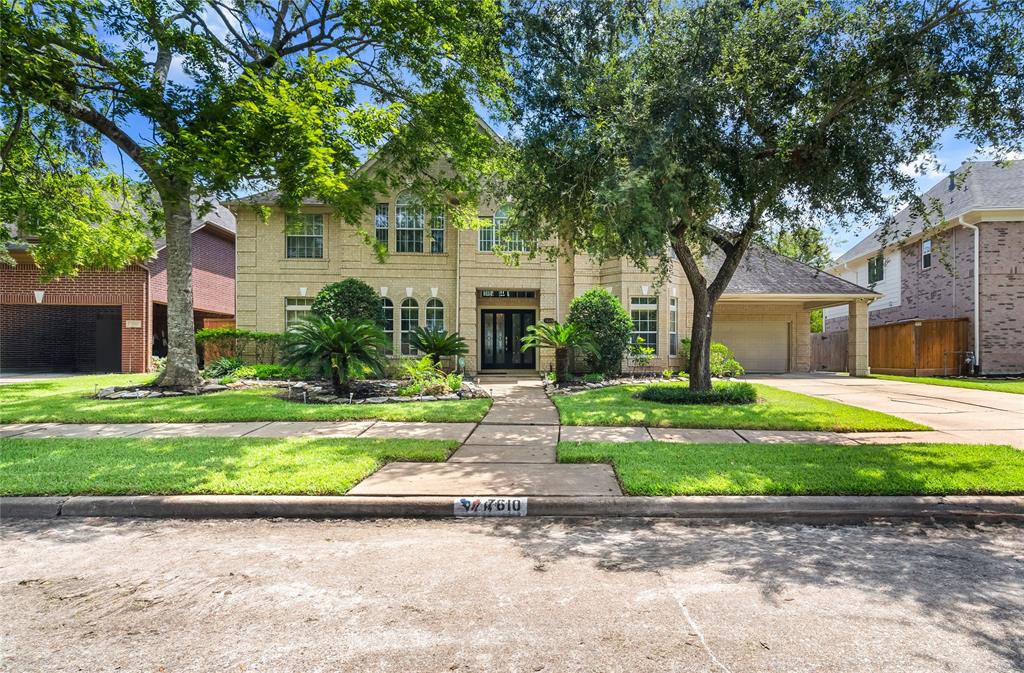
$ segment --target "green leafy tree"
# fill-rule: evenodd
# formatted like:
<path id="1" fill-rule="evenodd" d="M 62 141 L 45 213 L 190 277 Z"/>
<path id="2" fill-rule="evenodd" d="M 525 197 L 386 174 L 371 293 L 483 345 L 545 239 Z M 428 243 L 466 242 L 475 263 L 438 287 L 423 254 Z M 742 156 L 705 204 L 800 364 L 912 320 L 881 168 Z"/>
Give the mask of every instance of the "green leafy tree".
<path id="1" fill-rule="evenodd" d="M 321 315 L 352 320 L 371 321 L 375 323 L 382 323 L 383 318 L 381 301 L 379 295 L 366 283 L 356 278 L 349 278 L 344 280 L 327 285 L 318 292 L 311 307 L 312 311 Z"/>
<path id="2" fill-rule="evenodd" d="M 462 355 L 468 352 L 468 347 L 463 337 L 458 333 L 450 333 L 442 329 L 429 329 L 417 327 L 411 335 L 410 344 L 416 350 L 424 353 L 431 358 L 431 362 L 436 366 L 440 366 L 440 357 L 445 357 Z"/>
<path id="3" fill-rule="evenodd" d="M 286 332 L 282 353 L 283 364 L 312 368 L 321 371 L 329 371 L 334 394 L 340 396 L 349 394 L 351 378 L 360 372 L 368 371 L 379 376 L 384 370 L 384 355 L 388 342 L 382 329 L 373 322 L 331 317 L 313 314 L 300 321 Z"/>
<path id="4" fill-rule="evenodd" d="M 592 348 L 585 353 L 588 363 L 599 372 L 611 377 L 620 372 L 623 357 L 629 345 L 633 327 L 630 316 L 617 298 L 603 288 L 592 288 L 571 301 L 567 317 L 567 322 L 580 328 L 591 335 Z"/>
<path id="5" fill-rule="evenodd" d="M 498 43 L 502 26 L 501 7 L 491 0 L 401 0 L 394 2 L 336 2 L 329 0 L 269 0 L 257 2 L 224 2 L 217 0 L 11 0 L 0 5 L 0 55 L 4 132 L 4 189 L 16 189 L 15 200 L 28 205 L 24 217 L 16 218 L 21 235 L 50 225 L 33 217 L 33 209 L 42 212 L 46 193 L 87 195 L 49 200 L 48 211 L 67 223 L 85 201 L 87 224 L 107 223 L 108 229 L 85 237 L 93 242 L 122 229 L 130 234 L 113 260 L 119 262 L 141 253 L 138 222 L 118 223 L 95 195 L 102 179 L 82 165 L 80 140 L 110 143 L 156 195 L 168 253 L 168 359 L 160 384 L 189 385 L 198 381 L 193 322 L 190 227 L 193 210 L 203 212 L 217 198 L 265 184 L 275 185 L 286 214 L 295 215 L 304 198 L 315 197 L 332 207 L 341 219 L 355 226 L 376 195 L 402 177 L 430 202 L 458 193 L 458 203 L 449 204 L 453 222 L 472 217 L 478 181 L 494 162 L 493 139 L 477 125 L 473 101 L 492 102 L 504 96 L 506 76 Z M 28 180 L 8 179 L 27 158 L 60 176 L 37 196 Z M 52 118 L 59 119 L 67 132 L 35 134 Z M 439 177 L 428 174 L 441 156 L 455 169 Z M 67 253 L 52 271 L 65 273 L 79 253 Z M 379 155 L 373 170 L 359 171 L 367 155 Z M 57 254 L 39 251 L 37 260 Z"/>
<path id="6" fill-rule="evenodd" d="M 1020 149 L 1024 139 L 1024 15 L 1020 2 L 877 0 L 854 3 L 833 2 L 717 0 L 695 3 L 638 3 L 627 0 L 538 2 L 512 2 L 516 30 L 509 32 L 511 48 L 518 54 L 513 122 L 517 168 L 508 190 L 516 206 L 509 226 L 537 240 L 554 239 L 599 259 L 624 256 L 643 268 L 651 265 L 650 251 L 666 251 L 657 263 L 662 272 L 678 260 L 691 288 L 693 317 L 690 386 L 709 390 L 711 333 L 714 310 L 744 254 L 759 235 L 801 222 L 838 228 L 883 215 L 895 201 L 907 201 L 923 212 L 913 179 L 900 168 L 935 147 L 950 128 L 960 139 L 1001 152 Z"/>
<path id="7" fill-rule="evenodd" d="M 591 334 L 578 324 L 553 322 L 530 325 L 526 329 L 526 334 L 521 340 L 521 350 L 525 352 L 532 348 L 549 348 L 555 350 L 555 368 L 556 382 L 562 383 L 568 380 L 569 370 L 569 349 L 576 348 L 588 352 L 594 347 Z"/>

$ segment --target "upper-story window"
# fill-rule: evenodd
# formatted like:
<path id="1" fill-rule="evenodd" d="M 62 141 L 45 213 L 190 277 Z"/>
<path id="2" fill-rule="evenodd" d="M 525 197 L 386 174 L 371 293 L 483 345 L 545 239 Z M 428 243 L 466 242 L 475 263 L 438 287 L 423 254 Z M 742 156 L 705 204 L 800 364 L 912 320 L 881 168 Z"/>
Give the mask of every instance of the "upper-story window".
<path id="1" fill-rule="evenodd" d="M 923 269 L 931 268 L 932 264 L 932 239 L 926 239 L 921 241 L 921 264 Z"/>
<path id="2" fill-rule="evenodd" d="M 304 214 L 299 216 L 296 222 L 290 225 L 286 233 L 286 257 L 303 259 L 318 258 L 323 258 L 323 215 Z"/>
<path id="3" fill-rule="evenodd" d="M 658 322 L 657 307 L 658 301 L 656 297 L 633 297 L 630 301 L 630 311 L 633 324 L 632 343 L 638 343 L 639 339 L 643 339 L 643 344 L 656 350 L 657 352 Z"/>
<path id="4" fill-rule="evenodd" d="M 445 218 L 444 208 L 432 209 L 430 216 L 431 232 L 431 253 L 436 254 L 440 254 L 444 252 Z"/>
<path id="5" fill-rule="evenodd" d="M 868 283 L 871 284 L 878 283 L 884 279 L 884 258 L 881 254 L 868 260 Z"/>
<path id="6" fill-rule="evenodd" d="M 388 246 L 389 218 L 389 203 L 377 203 L 375 213 L 375 234 L 377 243 L 381 244 L 386 250 Z"/>
<path id="7" fill-rule="evenodd" d="M 479 230 L 479 242 L 478 249 L 482 252 L 490 252 L 497 248 L 504 252 L 527 252 L 528 246 L 517 231 L 504 231 L 509 218 L 509 207 L 505 205 L 500 207 L 490 219 L 490 223 L 482 225 Z"/>
<path id="8" fill-rule="evenodd" d="M 395 251 L 400 253 L 417 252 L 424 252 L 424 225 L 425 213 L 424 208 L 419 198 L 408 190 L 398 195 L 396 199 L 396 232 Z"/>

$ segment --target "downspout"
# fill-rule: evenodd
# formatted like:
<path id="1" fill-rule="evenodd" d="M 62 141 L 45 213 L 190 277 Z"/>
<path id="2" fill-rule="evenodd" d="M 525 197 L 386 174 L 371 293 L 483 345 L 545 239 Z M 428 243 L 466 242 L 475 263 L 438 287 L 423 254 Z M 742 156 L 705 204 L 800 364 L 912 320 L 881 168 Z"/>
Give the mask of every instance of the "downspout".
<path id="1" fill-rule="evenodd" d="M 975 225 L 966 223 L 962 215 L 957 218 L 960 225 L 973 231 L 973 273 L 974 321 L 975 372 L 981 372 L 980 309 L 980 248 L 979 243 L 980 229 Z"/>

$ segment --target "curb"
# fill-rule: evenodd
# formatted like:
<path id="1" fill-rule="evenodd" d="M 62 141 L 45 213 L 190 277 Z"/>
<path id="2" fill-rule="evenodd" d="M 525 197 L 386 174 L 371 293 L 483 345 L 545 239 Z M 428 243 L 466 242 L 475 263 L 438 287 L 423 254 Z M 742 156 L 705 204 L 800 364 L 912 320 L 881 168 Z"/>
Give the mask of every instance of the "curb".
<path id="1" fill-rule="evenodd" d="M 795 496 L 549 497 L 526 497 L 528 517 L 641 517 L 820 523 L 858 523 L 881 519 L 1024 523 L 1024 496 L 954 496 L 932 497 L 896 496 Z M 278 518 L 328 519 L 357 518 L 454 518 L 456 497 L 264 496 L 201 495 L 197 496 L 82 496 L 60 497 L 0 497 L 0 519 L 47 519 L 73 517 L 166 518 L 189 519 Z"/>

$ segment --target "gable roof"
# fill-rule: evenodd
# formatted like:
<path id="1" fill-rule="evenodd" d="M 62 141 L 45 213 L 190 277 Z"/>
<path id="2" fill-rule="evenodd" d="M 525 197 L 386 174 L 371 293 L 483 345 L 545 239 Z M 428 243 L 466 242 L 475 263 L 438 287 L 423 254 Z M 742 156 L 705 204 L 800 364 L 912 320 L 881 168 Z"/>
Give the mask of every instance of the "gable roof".
<path id="1" fill-rule="evenodd" d="M 942 205 L 942 217 L 947 222 L 972 211 L 983 210 L 1024 209 L 1024 161 L 1014 161 L 1004 165 L 994 161 L 976 162 L 966 162 L 927 191 L 923 196 L 927 204 L 936 201 Z M 878 252 L 882 246 L 878 238 L 883 227 L 878 227 L 836 260 L 837 266 Z M 912 213 L 908 206 L 895 215 L 895 231 L 905 232 L 909 238 L 924 231 L 926 222 Z M 967 173 L 962 185 L 956 186 L 953 176 Z"/>
<path id="2" fill-rule="evenodd" d="M 191 228 L 190 233 L 194 233 L 205 227 L 216 229 L 223 235 L 234 240 L 236 233 L 236 218 L 225 206 L 218 204 L 211 210 L 201 217 L 197 212 L 193 211 Z M 166 245 L 166 238 L 159 238 L 154 240 L 155 253 L 161 251 Z"/>
<path id="3" fill-rule="evenodd" d="M 840 295 L 862 296 L 866 298 L 878 297 L 878 293 L 788 257 L 773 252 L 760 246 L 751 246 L 739 264 L 725 291 L 724 295 L 821 295 L 825 296 Z M 715 275 L 724 260 L 724 254 L 716 249 L 705 258 L 705 275 L 711 277 Z"/>

